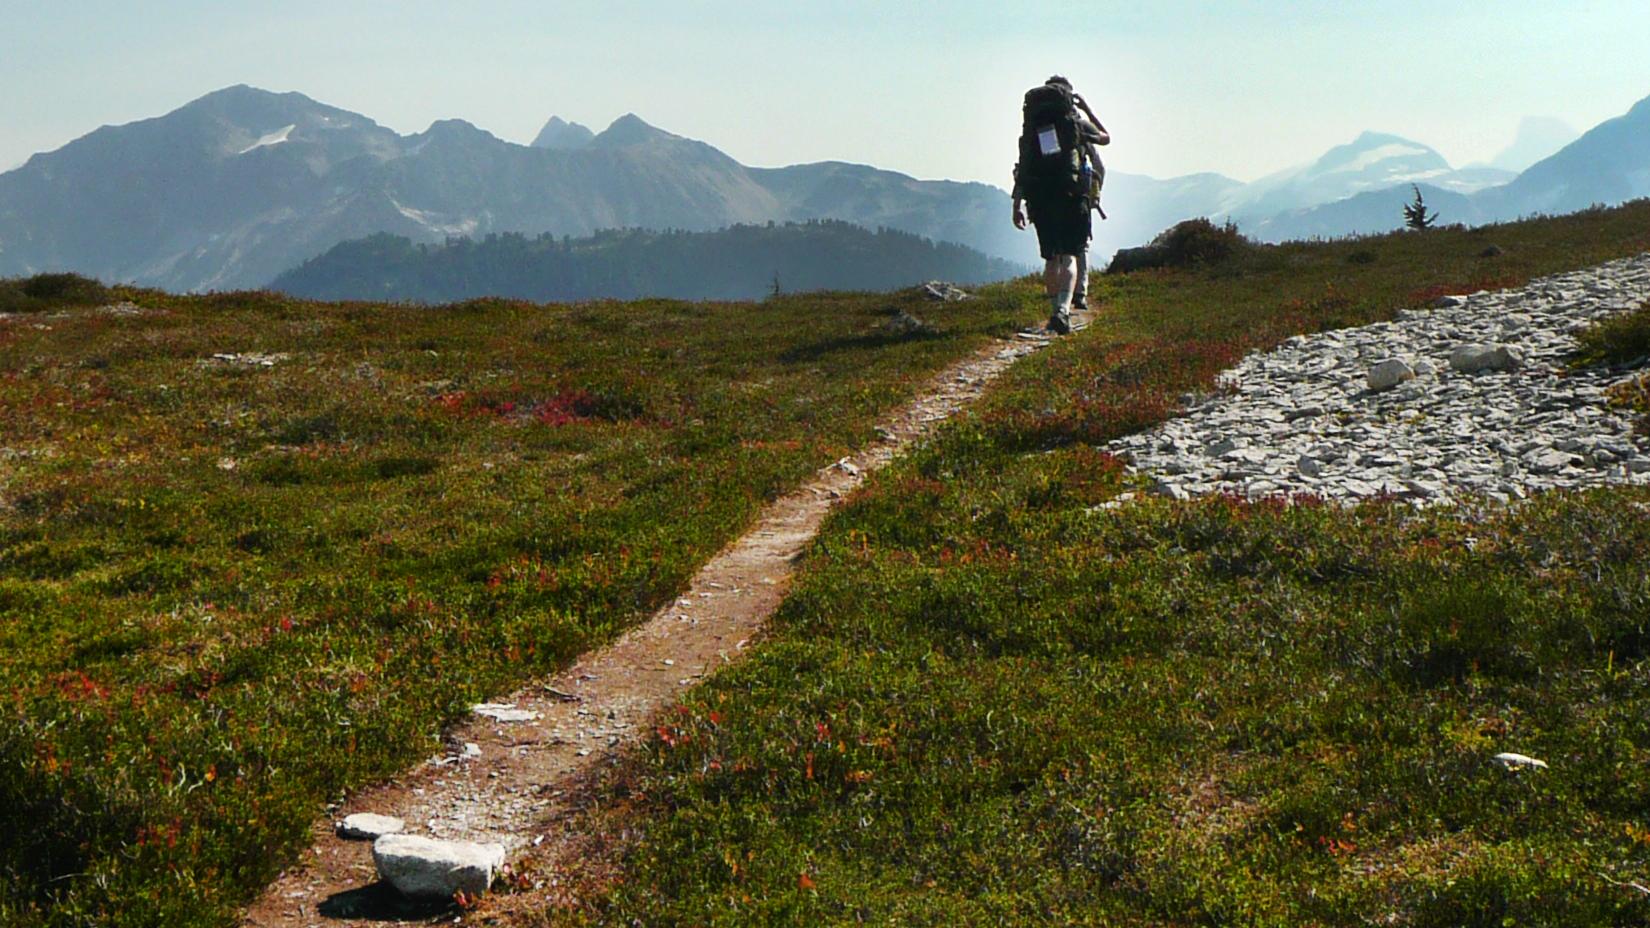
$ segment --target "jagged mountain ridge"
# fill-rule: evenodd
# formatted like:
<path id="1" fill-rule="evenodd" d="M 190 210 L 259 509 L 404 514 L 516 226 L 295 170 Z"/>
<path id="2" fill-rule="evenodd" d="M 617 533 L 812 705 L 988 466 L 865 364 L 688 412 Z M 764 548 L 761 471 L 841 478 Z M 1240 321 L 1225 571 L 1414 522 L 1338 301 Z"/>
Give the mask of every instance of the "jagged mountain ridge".
<path id="1" fill-rule="evenodd" d="M 531 147 L 561 150 L 575 150 L 587 146 L 595 137 L 595 133 L 587 127 L 577 123 L 571 123 L 553 115 L 531 144 Z"/>
<path id="2" fill-rule="evenodd" d="M 62 269 L 182 291 L 257 287 L 336 244 L 382 232 L 424 241 L 501 232 L 584 236 L 611 227 L 712 231 L 736 224 L 834 218 L 969 245 L 995 257 L 1026 261 L 1035 245 L 1007 226 L 1007 194 L 987 185 L 921 181 L 886 171 L 834 163 L 755 171 L 708 145 L 662 131 L 631 114 L 570 148 L 580 134 L 568 124 L 551 133 L 561 147 L 514 145 L 460 120 L 439 121 L 423 133 L 404 137 L 368 119 L 292 93 L 279 95 L 241 85 L 208 95 L 162 117 L 96 131 L 0 176 L 0 276 Z"/>

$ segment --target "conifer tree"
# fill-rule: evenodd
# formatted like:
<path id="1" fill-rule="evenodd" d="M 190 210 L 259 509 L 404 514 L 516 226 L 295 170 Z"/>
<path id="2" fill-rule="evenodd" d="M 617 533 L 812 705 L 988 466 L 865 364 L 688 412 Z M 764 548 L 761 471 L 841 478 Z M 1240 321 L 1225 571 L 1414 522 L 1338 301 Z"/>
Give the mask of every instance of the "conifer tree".
<path id="1" fill-rule="evenodd" d="M 1406 226 L 1411 230 L 1420 231 L 1432 228 L 1438 218 L 1436 212 L 1429 213 L 1422 194 L 1417 185 L 1411 185 L 1415 195 L 1414 201 L 1403 208 Z"/>

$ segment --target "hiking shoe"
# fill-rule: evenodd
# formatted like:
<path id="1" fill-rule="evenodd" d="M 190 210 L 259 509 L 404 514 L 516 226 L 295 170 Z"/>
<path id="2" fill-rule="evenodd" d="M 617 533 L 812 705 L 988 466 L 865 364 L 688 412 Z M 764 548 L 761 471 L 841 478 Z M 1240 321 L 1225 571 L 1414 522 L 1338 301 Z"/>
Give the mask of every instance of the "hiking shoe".
<path id="1" fill-rule="evenodd" d="M 1048 332 L 1059 335 L 1069 335 L 1072 331 L 1069 315 L 1065 314 L 1055 314 L 1050 317 L 1046 327 Z"/>
<path id="2" fill-rule="evenodd" d="M 1086 312 L 1089 308 L 1085 296 L 1077 296 L 1073 298 L 1072 309 L 1075 312 Z"/>

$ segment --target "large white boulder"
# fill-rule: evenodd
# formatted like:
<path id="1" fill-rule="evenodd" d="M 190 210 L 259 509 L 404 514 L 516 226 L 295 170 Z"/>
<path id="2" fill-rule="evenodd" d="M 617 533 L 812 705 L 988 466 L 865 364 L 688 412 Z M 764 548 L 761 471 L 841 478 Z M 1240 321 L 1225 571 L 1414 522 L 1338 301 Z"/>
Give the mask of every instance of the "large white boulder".
<path id="1" fill-rule="evenodd" d="M 1455 371 L 1469 373 L 1485 370 L 1498 371 L 1514 370 L 1520 366 L 1521 359 L 1517 351 L 1506 345 L 1476 344 L 1467 344 L 1455 348 L 1450 354 L 1450 365 Z"/>
<path id="2" fill-rule="evenodd" d="M 469 895 L 483 893 L 489 888 L 497 871 L 504 864 L 505 850 L 502 845 L 440 840 L 403 834 L 389 834 L 374 841 L 372 853 L 380 877 L 406 896 L 417 898 L 449 898 L 461 891 Z"/>

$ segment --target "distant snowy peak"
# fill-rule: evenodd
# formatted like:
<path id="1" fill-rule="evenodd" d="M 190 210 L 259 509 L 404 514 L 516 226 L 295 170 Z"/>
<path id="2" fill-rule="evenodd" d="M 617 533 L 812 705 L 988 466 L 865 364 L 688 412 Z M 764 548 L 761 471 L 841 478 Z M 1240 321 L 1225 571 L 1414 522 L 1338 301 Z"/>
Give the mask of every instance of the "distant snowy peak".
<path id="1" fill-rule="evenodd" d="M 1438 152 L 1428 146 L 1393 135 L 1366 132 L 1352 143 L 1331 149 L 1301 175 L 1301 179 L 1337 177 L 1348 185 L 1348 195 L 1378 186 L 1432 179 L 1452 171 L 1451 165 Z"/>
<path id="2" fill-rule="evenodd" d="M 1277 173 L 1229 193 L 1225 198 L 1223 215 L 1247 225 L 1262 223 L 1276 215 L 1352 198 L 1365 193 L 1413 184 L 1427 184 L 1463 195 L 1507 182 L 1513 175 L 1487 166 L 1457 171 L 1441 154 L 1429 146 L 1391 133 L 1365 132 L 1349 143 L 1334 147 L 1309 165 Z"/>

